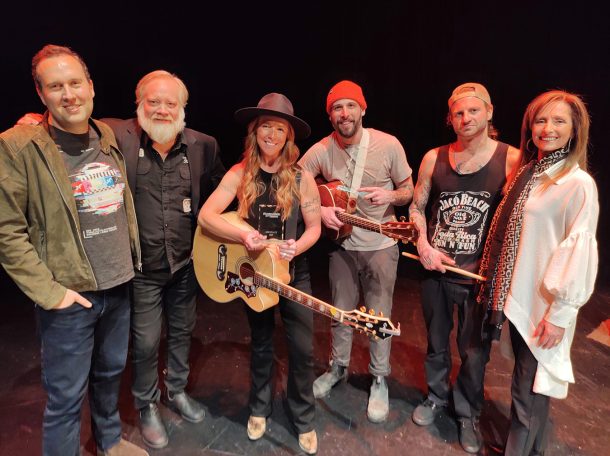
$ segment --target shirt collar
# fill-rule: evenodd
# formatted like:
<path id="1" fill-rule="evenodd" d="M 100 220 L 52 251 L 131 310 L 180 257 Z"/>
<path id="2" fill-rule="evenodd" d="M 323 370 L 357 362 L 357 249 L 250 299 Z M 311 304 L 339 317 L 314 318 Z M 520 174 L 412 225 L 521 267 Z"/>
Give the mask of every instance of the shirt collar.
<path id="1" fill-rule="evenodd" d="M 550 167 L 542 173 L 546 175 L 551 179 L 559 173 L 563 167 L 565 163 L 565 158 Z M 572 166 L 569 172 L 565 174 L 558 179 L 553 182 L 556 185 L 560 185 L 564 182 L 575 172 L 580 168 L 577 163 Z"/>

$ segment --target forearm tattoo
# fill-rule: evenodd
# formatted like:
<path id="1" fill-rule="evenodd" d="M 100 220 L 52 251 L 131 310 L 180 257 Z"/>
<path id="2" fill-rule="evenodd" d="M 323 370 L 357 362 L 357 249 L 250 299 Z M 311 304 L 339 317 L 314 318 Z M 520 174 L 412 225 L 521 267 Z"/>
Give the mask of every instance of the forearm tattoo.
<path id="1" fill-rule="evenodd" d="M 315 198 L 301 202 L 301 209 L 303 213 L 313 213 L 313 214 L 321 212 L 320 207 L 320 199 L 319 197 L 315 197 Z"/>
<path id="2" fill-rule="evenodd" d="M 400 187 L 395 190 L 395 199 L 392 204 L 396 206 L 402 206 L 408 203 L 412 200 L 414 190 L 412 181 L 410 179 L 407 183 Z"/>

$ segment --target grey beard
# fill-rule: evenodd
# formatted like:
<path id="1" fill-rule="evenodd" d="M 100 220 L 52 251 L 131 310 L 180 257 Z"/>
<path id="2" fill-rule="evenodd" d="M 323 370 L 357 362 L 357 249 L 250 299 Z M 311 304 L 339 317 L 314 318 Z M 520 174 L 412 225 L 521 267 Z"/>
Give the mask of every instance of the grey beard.
<path id="1" fill-rule="evenodd" d="M 146 118 L 142 109 L 137 109 L 138 122 L 141 127 L 155 143 L 164 144 L 174 140 L 184 129 L 185 125 L 184 116 L 185 118 L 184 110 L 181 110 L 179 117 L 176 121 L 174 121 L 169 124 L 158 124 L 150 119 Z"/>

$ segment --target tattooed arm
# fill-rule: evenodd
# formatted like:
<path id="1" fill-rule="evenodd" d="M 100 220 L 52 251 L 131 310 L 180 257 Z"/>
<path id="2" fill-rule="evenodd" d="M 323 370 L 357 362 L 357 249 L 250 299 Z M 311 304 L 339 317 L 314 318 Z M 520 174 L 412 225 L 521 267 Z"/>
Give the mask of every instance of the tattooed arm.
<path id="1" fill-rule="evenodd" d="M 445 269 L 442 263 L 454 265 L 454 261 L 443 253 L 433 248 L 430 244 L 427 238 L 427 225 L 425 211 L 428 202 L 431 189 L 432 180 L 432 176 L 438 153 L 438 149 L 431 149 L 424 157 L 419 169 L 418 178 L 413 195 L 413 200 L 409 208 L 409 218 L 415 225 L 419 233 L 417 247 L 421 262 L 424 267 L 429 270 L 436 270 L 444 273 Z"/>
<path id="2" fill-rule="evenodd" d="M 305 224 L 305 230 L 303 234 L 296 242 L 296 251 L 295 256 L 300 254 L 313 246 L 320 236 L 321 228 L 321 218 L 320 199 L 316 184 L 311 173 L 303 170 L 300 184 L 301 210 Z"/>
<path id="3" fill-rule="evenodd" d="M 408 203 L 411 199 L 413 195 L 413 182 L 411 176 L 398 184 L 396 190 L 388 190 L 378 187 L 360 187 L 357 191 L 366 193 L 364 198 L 370 201 L 373 206 L 377 206 L 391 204 L 395 206 L 402 206 Z"/>
<path id="4" fill-rule="evenodd" d="M 411 176 L 400 183 L 394 191 L 394 198 L 392 202 L 393 206 L 403 206 L 407 204 L 412 200 L 414 193 L 414 187 L 412 178 Z"/>

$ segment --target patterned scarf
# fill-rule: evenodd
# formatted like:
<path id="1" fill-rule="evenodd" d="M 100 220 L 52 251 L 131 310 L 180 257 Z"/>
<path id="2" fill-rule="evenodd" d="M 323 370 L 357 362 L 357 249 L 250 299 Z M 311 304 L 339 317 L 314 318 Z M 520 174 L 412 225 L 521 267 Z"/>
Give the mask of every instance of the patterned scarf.
<path id="1" fill-rule="evenodd" d="M 481 304 L 486 305 L 491 312 L 488 316 L 487 323 L 495 327 L 493 338 L 498 339 L 504 318 L 503 313 L 504 306 L 510 287 L 518 250 L 524 215 L 524 208 L 534 183 L 538 177 L 552 166 L 566 157 L 569 151 L 568 144 L 566 146 L 547 155 L 538 161 L 533 160 L 518 170 L 517 175 L 509 187 L 507 193 L 499 205 L 490 225 L 490 229 L 483 252 L 479 274 L 487 277 L 487 281 L 482 285 L 477 296 L 477 301 Z"/>

